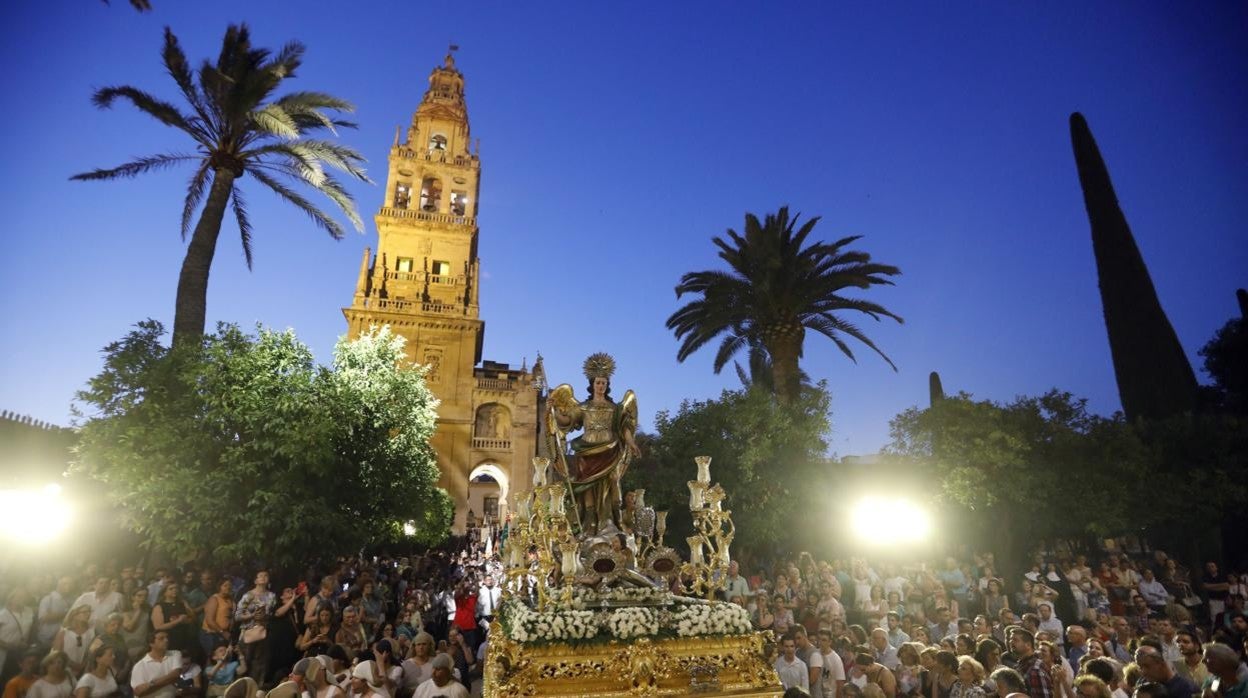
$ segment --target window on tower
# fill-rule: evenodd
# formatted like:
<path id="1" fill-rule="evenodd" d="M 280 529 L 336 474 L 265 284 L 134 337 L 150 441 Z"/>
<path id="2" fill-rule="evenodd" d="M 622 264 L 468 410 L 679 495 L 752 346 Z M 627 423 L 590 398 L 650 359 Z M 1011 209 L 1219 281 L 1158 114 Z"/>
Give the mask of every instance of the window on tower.
<path id="1" fill-rule="evenodd" d="M 449 262 L 445 261 L 434 260 L 431 264 L 431 273 L 435 276 L 449 276 L 451 273 L 451 266 Z M 437 283 L 437 279 L 433 282 Z"/>
<path id="2" fill-rule="evenodd" d="M 452 214 L 458 216 L 465 216 L 467 205 L 467 197 L 466 192 L 460 191 L 452 191 L 451 198 L 451 206 Z"/>
<path id="3" fill-rule="evenodd" d="M 440 202 L 442 190 L 441 182 L 437 178 L 429 177 L 422 180 L 421 201 L 421 210 L 428 212 L 437 212 L 440 208 Z"/>
<path id="4" fill-rule="evenodd" d="M 403 273 L 411 273 L 413 269 L 413 258 L 407 257 L 397 257 L 396 271 Z"/>
<path id="5" fill-rule="evenodd" d="M 429 143 L 429 151 L 445 151 L 447 148 L 447 137 L 441 134 L 435 134 L 431 136 Z"/>
<path id="6" fill-rule="evenodd" d="M 409 183 L 400 182 L 396 184 L 393 207 L 401 209 L 406 209 L 409 207 L 411 194 L 411 187 Z"/>

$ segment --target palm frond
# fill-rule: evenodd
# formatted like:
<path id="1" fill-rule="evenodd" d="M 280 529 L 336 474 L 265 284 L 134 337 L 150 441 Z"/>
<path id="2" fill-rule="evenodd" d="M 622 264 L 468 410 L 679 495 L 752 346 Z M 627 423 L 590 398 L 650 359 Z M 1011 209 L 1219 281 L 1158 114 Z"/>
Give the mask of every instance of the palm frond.
<path id="1" fill-rule="evenodd" d="M 252 240 L 251 236 L 252 228 L 247 211 L 246 204 L 238 187 L 234 186 L 232 191 L 231 202 L 232 208 L 236 218 L 239 229 L 241 242 L 246 264 L 250 271 L 253 267 Z"/>
<path id="2" fill-rule="evenodd" d="M 742 333 L 729 333 L 722 341 L 716 355 L 713 365 L 713 372 L 718 375 L 730 359 L 743 347 L 747 345 L 749 339 Z"/>
<path id="3" fill-rule="evenodd" d="M 181 220 L 181 237 L 185 242 L 190 226 L 190 221 L 201 200 L 207 184 L 212 177 L 212 173 L 209 160 L 204 159 L 190 179 Z"/>
<path id="4" fill-rule="evenodd" d="M 77 174 L 70 177 L 71 180 L 79 181 L 102 180 L 134 177 L 140 174 L 155 170 L 163 169 L 181 163 L 200 160 L 199 157 L 180 154 L 163 154 L 140 158 L 120 166 L 109 169 L 96 169 L 89 172 Z"/>
<path id="5" fill-rule="evenodd" d="M 177 38 L 173 33 L 170 27 L 166 26 L 164 30 L 164 45 L 162 49 L 162 59 L 168 72 L 178 86 L 184 97 L 199 117 L 206 127 L 210 126 L 211 120 L 201 95 L 195 84 L 190 66 Z"/>
<path id="6" fill-rule="evenodd" d="M 346 235 L 340 224 L 299 194 L 267 174 L 259 168 L 249 170 L 254 177 L 290 203 L 306 213 L 320 227 L 335 239 L 341 239 Z"/>
<path id="7" fill-rule="evenodd" d="M 167 125 L 172 126 L 186 132 L 202 144 L 212 146 L 211 137 L 196 119 L 185 115 L 173 105 L 131 86 L 104 87 L 96 91 L 92 98 L 93 105 L 103 109 L 111 108 L 113 101 L 119 98 L 127 99 L 138 109 Z"/>
<path id="8" fill-rule="evenodd" d="M 262 132 L 284 138 L 293 139 L 298 138 L 301 134 L 298 126 L 294 119 L 282 108 L 274 104 L 270 104 L 257 111 L 250 112 L 250 117 L 254 125 Z"/>

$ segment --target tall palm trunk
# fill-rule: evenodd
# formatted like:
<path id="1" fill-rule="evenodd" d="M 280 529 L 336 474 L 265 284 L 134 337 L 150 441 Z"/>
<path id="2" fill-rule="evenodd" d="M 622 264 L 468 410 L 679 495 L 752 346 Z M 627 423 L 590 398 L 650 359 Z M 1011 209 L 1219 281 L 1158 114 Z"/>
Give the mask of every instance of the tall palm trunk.
<path id="1" fill-rule="evenodd" d="M 210 191 L 186 252 L 178 281 L 172 342 L 176 347 L 188 342 L 198 342 L 204 333 L 206 318 L 206 302 L 209 274 L 228 201 L 237 175 L 232 169 L 223 167 L 215 170 Z"/>
<path id="2" fill-rule="evenodd" d="M 799 359 L 804 338 L 804 328 L 799 325 L 784 327 L 771 333 L 764 343 L 772 361 L 772 373 L 774 390 L 778 403 L 782 405 L 791 405 L 796 401 L 800 393 L 801 384 L 799 364 Z"/>

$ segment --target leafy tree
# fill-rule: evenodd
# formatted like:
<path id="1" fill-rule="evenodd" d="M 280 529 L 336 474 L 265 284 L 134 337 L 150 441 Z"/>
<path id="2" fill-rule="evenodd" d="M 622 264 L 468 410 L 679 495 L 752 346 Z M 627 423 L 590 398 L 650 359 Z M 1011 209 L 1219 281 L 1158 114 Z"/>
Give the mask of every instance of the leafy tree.
<path id="1" fill-rule="evenodd" d="M 1240 288 L 1237 293 L 1241 309 L 1241 317 L 1233 318 L 1223 325 L 1198 353 L 1204 358 L 1204 370 L 1214 381 L 1213 389 L 1216 394 L 1216 400 L 1223 410 L 1234 414 L 1248 415 L 1248 293 Z"/>
<path id="2" fill-rule="evenodd" d="M 874 285 L 894 283 L 887 278 L 901 273 L 897 267 L 872 262 L 868 253 L 844 249 L 862 236 L 845 237 L 833 243 L 806 243 L 819 218 L 811 218 L 798 228 L 800 215 L 790 218 L 787 206 L 761 221 L 754 215 L 746 213 L 744 235 L 728 229 L 726 239 L 716 236 L 713 240 L 730 271 L 712 270 L 686 273 L 675 290 L 678 298 L 690 293 L 701 295 L 672 314 L 665 324 L 681 342 L 677 357 L 681 362 L 713 339 L 722 337 L 713 367 L 717 374 L 741 348 L 762 346 L 771 360 L 776 399 L 785 404 L 796 402 L 800 391 L 800 362 L 807 328 L 826 336 L 850 359 L 857 361 L 845 337 L 856 339 L 876 352 L 896 369 L 890 359 L 857 327 L 840 316 L 841 311 L 860 312 L 878 321 L 884 316 L 902 322 L 902 318 L 873 302 L 839 295 L 845 288 L 867 289 Z"/>
<path id="3" fill-rule="evenodd" d="M 224 324 L 199 347 L 165 348 L 161 324 L 149 320 L 105 349 L 105 367 L 78 395 L 81 439 L 74 468 L 101 482 L 103 493 L 123 510 L 123 523 L 178 559 L 201 558 L 215 562 L 256 561 L 287 566 L 322 557 L 354 552 L 401 522 L 414 522 L 418 542 L 435 543 L 447 535 L 453 511 L 448 495 L 436 487 L 439 473 L 429 439 L 435 428 L 436 400 L 424 384 L 423 371 L 405 360 L 402 340 L 385 328 L 336 345 L 332 368 L 315 365 L 310 350 L 290 332 L 259 331 L 255 337 Z"/>
<path id="4" fill-rule="evenodd" d="M 675 414 L 662 410 L 656 417 L 656 432 L 644 458 L 625 474 L 624 488 L 647 488 L 647 502 L 657 509 L 670 509 L 668 544 L 675 548 L 690 525 L 686 483 L 696 475 L 695 456 L 712 456 L 712 480 L 721 484 L 727 492 L 726 508 L 731 509 L 737 530 L 736 548 L 772 548 L 776 539 L 791 537 L 793 528 L 817 502 L 819 488 L 810 486 L 818 479 L 827 444 L 824 438 L 830 427 L 830 398 L 823 382 L 803 392 L 789 409 L 779 405 L 765 389 L 724 391 L 718 400 L 684 401 Z"/>
<path id="5" fill-rule="evenodd" d="M 166 27 L 162 60 L 190 108 L 190 113 L 132 86 L 107 87 L 97 90 L 92 99 L 99 108 L 109 108 L 119 98 L 130 102 L 139 110 L 191 137 L 197 153 L 165 153 L 141 158 L 112 169 L 98 169 L 70 177 L 76 180 L 123 179 L 185 163 L 195 164 L 183 206 L 181 230 L 184 241 L 196 210 L 203 204 L 182 264 L 176 296 L 173 342 L 196 341 L 204 334 L 209 274 L 227 205 L 237 220 L 247 267 L 252 267 L 251 237 L 252 229 L 238 180 L 247 174 L 302 211 L 336 240 L 344 236 L 343 226 L 290 186 L 286 180 L 300 181 L 325 195 L 344 213 L 358 231 L 364 229 L 351 196 L 325 166 L 335 168 L 358 180 L 369 181 L 361 167 L 365 159 L 352 148 L 307 135 L 356 126 L 329 114 L 354 111 L 352 103 L 321 92 L 301 91 L 270 99 L 283 81 L 295 77 L 305 50 L 302 44 L 292 41 L 275 54 L 266 49 L 252 47 L 247 25 L 228 27 L 216 65 L 204 61 L 195 77 L 174 33 Z"/>
<path id="6" fill-rule="evenodd" d="M 1075 158 L 1090 225 L 1104 315 L 1122 407 L 1128 418 L 1160 418 L 1194 411 L 1198 394 L 1195 375 L 1173 328 L 1161 306 L 1147 268 L 1119 204 L 1104 161 L 1084 117 L 1075 112 L 1070 118 L 1070 129 Z"/>

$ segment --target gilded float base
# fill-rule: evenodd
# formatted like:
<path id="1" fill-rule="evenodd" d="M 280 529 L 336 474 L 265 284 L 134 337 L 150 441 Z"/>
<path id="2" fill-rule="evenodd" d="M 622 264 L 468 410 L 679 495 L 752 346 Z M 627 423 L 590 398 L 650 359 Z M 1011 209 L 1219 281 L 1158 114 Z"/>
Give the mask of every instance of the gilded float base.
<path id="1" fill-rule="evenodd" d="M 597 698 L 622 698 L 635 696 L 776 697 L 783 693 L 777 674 L 765 658 L 764 647 L 769 641 L 769 634 L 759 633 L 735 636 L 676 638 L 640 638 L 630 641 L 575 645 L 559 643 L 541 646 L 512 642 L 496 624 L 491 629 L 484 678 L 484 698 L 511 698 L 523 696 L 591 696 Z"/>

